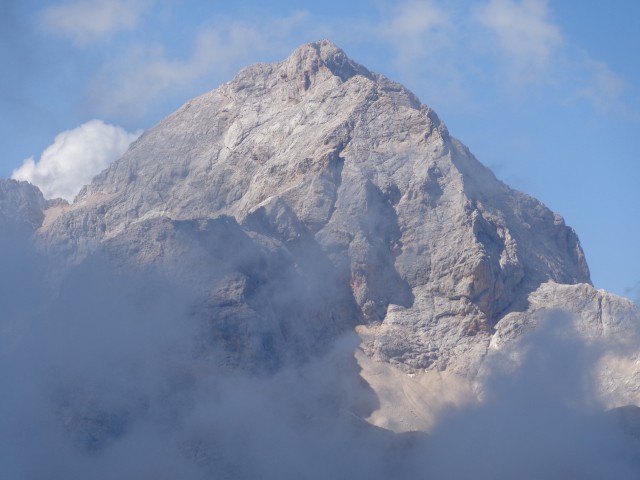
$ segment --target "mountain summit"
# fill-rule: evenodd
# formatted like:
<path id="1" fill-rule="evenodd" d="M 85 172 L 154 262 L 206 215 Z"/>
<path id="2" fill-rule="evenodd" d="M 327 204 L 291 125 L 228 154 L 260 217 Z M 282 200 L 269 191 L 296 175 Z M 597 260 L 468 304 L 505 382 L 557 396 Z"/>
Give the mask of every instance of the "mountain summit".
<path id="1" fill-rule="evenodd" d="M 319 260 L 328 273 L 341 302 L 352 303 L 355 310 L 340 308 L 340 319 L 324 310 L 318 324 L 364 325 L 366 351 L 409 371 L 425 369 L 452 370 L 466 374 L 476 371 L 501 319 L 510 312 L 527 310 L 527 297 L 544 283 L 569 284 L 590 283 L 588 268 L 575 233 L 541 203 L 502 184 L 452 136 L 433 111 L 402 86 L 355 63 L 329 41 L 300 46 L 286 61 L 272 65 L 259 64 L 243 69 L 234 80 L 186 104 L 136 141 L 125 155 L 86 186 L 69 209 L 46 223 L 40 234 L 54 243 L 72 244 L 73 255 L 81 257 L 98 245 L 138 245 L 149 229 L 172 229 L 180 222 L 217 223 L 224 216 L 227 227 L 249 238 L 260 250 L 265 242 L 292 258 L 291 269 L 304 278 L 315 276 Z M 145 239 L 145 249 L 137 254 L 136 261 L 146 263 L 167 260 L 166 240 Z M 317 286 L 306 285 L 312 297 Z M 265 313 L 251 309 L 260 318 Z"/>
<path id="2" fill-rule="evenodd" d="M 338 339 L 355 330 L 359 339 L 352 349 L 358 359 L 360 375 L 377 395 L 377 405 L 360 416 L 374 424 L 398 431 L 428 429 L 438 408 L 474 397 L 492 358 L 509 348 L 553 309 L 572 313 L 580 336 L 604 344 L 632 334 L 640 317 L 633 303 L 592 287 L 586 261 L 575 232 L 539 201 L 502 183 L 451 135 L 435 113 L 407 89 L 349 59 L 343 51 L 327 40 L 302 46 L 281 63 L 249 65 L 231 81 L 187 103 L 136 140 L 126 153 L 82 190 L 72 205 L 46 204 L 38 197 L 28 205 L 40 205 L 45 215 L 34 237 L 39 249 L 54 258 L 52 281 L 64 285 L 66 272 L 90 270 L 97 256 L 119 272 L 150 272 L 189 294 L 188 325 L 198 331 L 197 361 L 224 371 L 263 377 L 328 355 Z M 637 350 L 599 365 L 600 393 L 610 407 L 640 402 Z"/>

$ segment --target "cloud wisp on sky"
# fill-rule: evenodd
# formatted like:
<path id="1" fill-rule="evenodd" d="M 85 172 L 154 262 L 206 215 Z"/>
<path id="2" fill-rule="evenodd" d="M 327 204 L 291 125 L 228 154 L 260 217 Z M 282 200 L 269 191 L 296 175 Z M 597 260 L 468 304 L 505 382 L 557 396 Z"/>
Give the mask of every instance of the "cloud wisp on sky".
<path id="1" fill-rule="evenodd" d="M 163 44 L 135 45 L 115 60 L 106 62 L 95 76 L 89 88 L 90 102 L 105 115 L 125 115 L 137 118 L 144 117 L 150 107 L 160 101 L 163 96 L 192 90 L 194 84 L 202 84 L 206 78 L 234 74 L 234 70 L 257 55 L 268 54 L 270 49 L 284 50 L 285 39 L 307 18 L 303 12 L 294 12 L 291 16 L 274 18 L 256 24 L 228 19 L 198 29 L 189 45 L 177 55 L 171 55 Z"/>
<path id="2" fill-rule="evenodd" d="M 424 0 L 329 2 L 303 5 L 281 0 L 268 4 L 249 0 L 231 3 L 197 1 L 185 3 L 166 0 L 83 0 L 14 2 L 3 2 L 0 59 L 7 67 L 0 83 L 0 141 L 3 146 L 0 175 L 8 178 L 26 159 L 40 157 L 57 135 L 97 118 L 130 132 L 148 128 L 192 97 L 214 88 L 248 63 L 278 61 L 302 43 L 327 37 L 340 46 L 355 60 L 408 86 L 446 122 L 450 131 L 511 186 L 535 195 L 567 218 L 582 240 L 596 285 L 622 294 L 640 278 L 640 262 L 634 252 L 640 236 L 640 222 L 633 221 L 640 199 L 637 182 L 640 177 L 640 141 L 635 133 L 640 123 L 640 65 L 634 52 L 640 35 L 633 20 L 640 14 L 640 3 L 622 1 L 604 10 L 587 2 L 578 7 L 545 0 Z"/>
<path id="3" fill-rule="evenodd" d="M 133 30 L 137 25 L 141 17 L 153 4 L 155 0 L 112 0 L 108 1 L 92 0 L 73 0 L 68 2 L 54 3 L 44 9 L 41 18 L 44 29 L 69 38 L 81 45 L 107 39 L 121 30 Z"/>
<path id="4" fill-rule="evenodd" d="M 474 18 L 496 36 L 498 49 L 504 55 L 503 62 L 506 66 L 507 74 L 511 80 L 520 83 L 525 83 L 538 80 L 549 67 L 556 51 L 561 49 L 564 41 L 559 27 L 550 21 L 546 1 L 526 0 L 518 3 L 508 0 L 491 0 L 488 4 L 478 5 L 474 11 Z"/>

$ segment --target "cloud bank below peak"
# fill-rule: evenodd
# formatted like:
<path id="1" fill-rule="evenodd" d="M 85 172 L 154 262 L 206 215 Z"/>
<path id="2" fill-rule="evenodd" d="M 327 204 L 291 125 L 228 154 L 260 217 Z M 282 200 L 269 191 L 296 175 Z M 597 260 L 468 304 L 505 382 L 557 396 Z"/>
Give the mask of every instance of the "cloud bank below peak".
<path id="1" fill-rule="evenodd" d="M 55 137 L 53 144 L 46 148 L 37 162 L 32 158 L 26 159 L 20 167 L 12 172 L 11 179 L 27 181 L 39 187 L 46 198 L 62 198 L 71 201 L 84 185 L 90 182 L 92 178 L 124 153 L 132 142 L 140 136 L 143 131 L 127 132 L 121 127 L 104 123 L 103 121 L 94 119 L 83 124 L 76 128 L 62 132 Z"/>

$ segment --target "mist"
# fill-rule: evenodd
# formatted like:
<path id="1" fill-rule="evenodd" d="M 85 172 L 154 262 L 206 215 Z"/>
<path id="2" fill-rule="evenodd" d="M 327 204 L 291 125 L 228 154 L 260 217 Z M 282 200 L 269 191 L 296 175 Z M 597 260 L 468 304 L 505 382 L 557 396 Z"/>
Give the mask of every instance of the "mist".
<path id="1" fill-rule="evenodd" d="M 220 357 L 202 350 L 208 327 L 193 314 L 197 296 L 182 279 L 166 278 L 157 268 L 128 269 L 116 266 L 107 251 L 99 251 L 64 273 L 52 288 L 49 278 L 56 264 L 30 246 L 28 230 L 6 228 L 0 236 L 1 298 L 0 339 L 0 471 L 5 479 L 212 479 L 325 479 L 329 478 L 414 479 L 638 478 L 640 467 L 640 439 L 625 432 L 598 402 L 591 373 L 600 353 L 582 341 L 573 328 L 571 318 L 561 313 L 551 313 L 538 330 L 513 347 L 520 354 L 514 363 L 512 352 L 492 356 L 482 382 L 482 402 L 445 412 L 431 433 L 393 434 L 363 421 L 378 407 L 376 393 L 361 379 L 354 355 L 360 339 L 351 331 L 337 335 L 326 348 L 304 360 L 256 373 L 237 367 L 225 367 L 210 359 Z M 277 291 L 287 286 L 280 277 Z"/>
<path id="2" fill-rule="evenodd" d="M 640 438 L 626 438 L 616 423 L 614 414 L 606 413 L 597 396 L 595 368 L 602 352 L 596 347 L 585 342 L 574 327 L 574 319 L 564 312 L 550 311 L 535 331 L 522 339 L 519 343 L 489 359 L 482 403 L 460 411 L 451 412 L 441 422 L 433 433 L 427 453 L 429 469 L 434 478 L 476 479 L 480 471 L 485 478 L 501 479 L 636 478 L 640 464 Z"/>

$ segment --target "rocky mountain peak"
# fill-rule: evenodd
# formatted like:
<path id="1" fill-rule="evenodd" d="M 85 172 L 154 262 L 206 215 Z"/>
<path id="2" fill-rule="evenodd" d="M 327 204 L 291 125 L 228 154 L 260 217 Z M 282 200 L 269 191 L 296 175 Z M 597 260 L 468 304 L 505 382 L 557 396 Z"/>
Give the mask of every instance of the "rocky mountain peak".
<path id="1" fill-rule="evenodd" d="M 480 465 L 499 464 L 515 439 L 526 439 L 515 447 L 535 454 L 500 478 L 520 478 L 529 465 L 545 464 L 537 478 L 556 474 L 542 459 L 557 459 L 567 444 L 573 459 L 576 433 L 589 439 L 584 458 L 613 458 L 618 441 L 596 421 L 602 445 L 574 419 L 579 410 L 591 418 L 592 406 L 640 405 L 639 311 L 632 302 L 593 288 L 577 234 L 541 202 L 502 183 L 450 134 L 434 112 L 404 87 L 351 61 L 336 45 L 323 41 L 302 46 L 280 63 L 248 66 L 228 83 L 189 101 L 134 142 L 126 153 L 87 185 L 73 204 L 45 200 L 37 188 L 24 182 L 0 181 L 0 303 L 2 307 L 0 345 L 4 414 L 1 444 L 25 465 L 10 478 L 40 477 L 102 478 L 136 458 L 131 452 L 152 453 L 147 478 L 156 478 L 159 471 L 176 472 L 174 478 L 296 478 L 301 471 L 317 473 L 318 478 L 414 478 L 435 472 L 435 478 L 463 478 L 438 472 L 437 462 L 443 455 L 475 476 L 497 477 L 476 469 L 465 459 L 478 453 L 476 438 L 501 437 L 479 453 Z M 622 409 L 616 414 L 637 434 L 634 409 Z M 555 425 L 567 416 L 569 436 L 555 434 Z M 464 414 L 446 428 L 448 413 L 456 409 Z M 51 439 L 62 456 L 50 465 Z M 292 467 L 272 475 L 267 468 L 281 463 Z M 349 467 L 342 474 L 324 469 L 334 463 Z M 423 449 L 419 432 L 434 429 Z M 636 470 L 637 454 L 624 446 Z M 483 398 L 487 408 L 466 409 Z M 375 457 L 388 455 L 392 461 L 370 463 Z M 559 439 L 538 456 L 542 443 Z M 621 478 L 613 469 L 601 478 Z M 582 472 L 559 463 L 560 471 Z M 304 464 L 289 462 L 298 452 Z M 509 401 L 495 403 L 496 392 Z M 307 462 L 317 455 L 319 468 Z M 520 429 L 503 428 L 523 421 Z"/>
<path id="2" fill-rule="evenodd" d="M 280 63 L 248 66 L 233 80 L 189 102 L 138 139 L 122 157 L 94 179 L 69 207 L 48 210 L 40 234 L 41 243 L 78 262 L 104 248 L 120 263 L 164 269 L 173 277 L 190 277 L 201 296 L 198 311 L 229 364 L 248 369 L 272 368 L 313 351 L 341 332 L 357 327 L 367 356 L 409 373 L 446 370 L 473 378 L 488 353 L 490 342 L 506 318 L 510 321 L 538 306 L 530 298 L 547 285 L 590 284 L 589 271 L 576 233 L 538 200 L 505 186 L 458 141 L 451 137 L 434 112 L 404 87 L 359 65 L 328 40 L 302 46 Z"/>
<path id="3" fill-rule="evenodd" d="M 374 75 L 369 70 L 352 60 L 338 47 L 327 39 L 322 41 L 306 44 L 300 47 L 293 52 L 290 57 L 283 62 L 281 67 L 284 74 L 290 77 L 303 77 L 310 87 L 312 77 L 321 69 L 325 69 L 341 79 L 342 81 L 346 81 L 356 75 L 361 75 L 370 79 L 374 79 Z"/>

